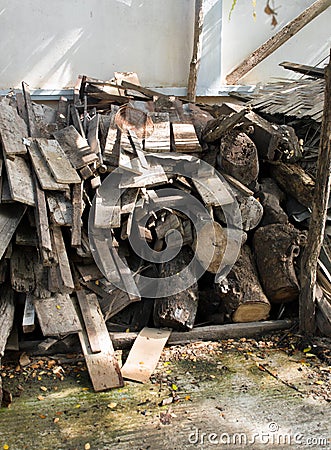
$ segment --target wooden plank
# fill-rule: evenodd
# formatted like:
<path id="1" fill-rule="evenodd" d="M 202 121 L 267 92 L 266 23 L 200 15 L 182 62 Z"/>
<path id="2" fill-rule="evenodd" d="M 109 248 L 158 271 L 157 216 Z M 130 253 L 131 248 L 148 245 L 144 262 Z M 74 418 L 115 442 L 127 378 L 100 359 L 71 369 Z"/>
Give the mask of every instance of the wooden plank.
<path id="1" fill-rule="evenodd" d="M 91 150 L 86 139 L 82 137 L 75 128 L 72 125 L 56 132 L 53 135 L 60 145 L 62 149 L 67 156 L 72 165 L 76 169 L 80 169 L 86 165 L 98 160 L 98 156 L 94 153 Z"/>
<path id="2" fill-rule="evenodd" d="M 27 122 L 28 126 L 29 136 L 33 137 L 37 137 L 40 136 L 40 131 L 38 128 L 34 111 L 32 103 L 30 94 L 29 87 L 25 82 L 22 82 L 22 88 L 25 101 L 26 110 L 27 114 Z"/>
<path id="3" fill-rule="evenodd" d="M 81 238 L 82 216 L 84 207 L 82 198 L 83 194 L 83 183 L 77 183 L 73 185 L 72 192 L 72 206 L 73 210 L 72 217 L 71 243 L 71 247 L 79 247 L 81 244 Z"/>
<path id="4" fill-rule="evenodd" d="M 32 206 L 35 206 L 35 199 L 33 182 L 31 170 L 30 166 L 26 160 L 22 156 L 17 156 L 13 159 L 9 159 L 8 157 L 4 155 L 5 164 L 6 168 L 9 187 L 12 200 Z"/>
<path id="5" fill-rule="evenodd" d="M 23 316 L 22 325 L 23 333 L 29 333 L 34 331 L 35 327 L 35 310 L 33 302 L 33 297 L 29 292 L 26 296 Z"/>
<path id="6" fill-rule="evenodd" d="M 123 174 L 119 186 L 124 189 L 131 188 L 141 188 L 151 186 L 161 185 L 168 182 L 168 178 L 161 164 L 154 164 L 156 163 L 150 165 L 149 169 L 141 169 L 141 175 L 136 175 L 131 173 Z"/>
<path id="7" fill-rule="evenodd" d="M 27 250 L 26 248 L 15 246 L 12 254 L 10 260 L 10 276 L 12 288 L 17 292 L 31 292 L 35 287 L 35 281 L 33 269 L 33 266 L 38 257 L 37 256 L 37 252 L 35 248 L 31 248 Z"/>
<path id="8" fill-rule="evenodd" d="M 279 65 L 289 70 L 303 74 L 307 76 L 315 77 L 320 78 L 324 78 L 325 69 L 323 68 L 315 67 L 307 65 L 294 63 L 285 61 L 279 64 Z"/>
<path id="9" fill-rule="evenodd" d="M 130 351 L 126 361 L 122 369 L 122 374 L 124 378 L 144 383 L 148 382 L 150 377 L 155 369 L 160 358 L 163 349 L 171 333 L 171 330 L 158 329 L 145 327 L 138 335 Z"/>
<path id="10" fill-rule="evenodd" d="M 292 37 L 315 18 L 326 10 L 331 4 L 331 0 L 317 0 L 294 19 L 282 28 L 274 35 L 249 55 L 233 70 L 226 76 L 227 84 L 235 84 L 245 75 Z"/>
<path id="11" fill-rule="evenodd" d="M 1 260 L 21 220 L 26 210 L 26 206 L 19 204 L 9 204 L 5 205 L 1 204 L 0 207 L 0 237 L 1 235 L 0 244 L 0 260 Z"/>
<path id="12" fill-rule="evenodd" d="M 73 104 L 70 108 L 71 116 L 73 124 L 79 134 L 84 138 L 85 138 L 85 135 L 82 123 L 80 117 L 77 107 Z"/>
<path id="13" fill-rule="evenodd" d="M 69 185 L 64 183 L 58 183 L 55 179 L 44 157 L 43 157 L 37 144 L 33 139 L 29 144 L 28 149 L 34 170 L 37 176 L 42 189 L 51 191 L 56 190 L 61 191 L 69 189 Z"/>
<path id="14" fill-rule="evenodd" d="M 76 291 L 77 297 L 84 323 L 89 342 L 89 345 L 92 353 L 97 353 L 101 352 L 101 346 L 99 340 L 98 331 L 95 325 L 95 316 L 97 316 L 98 312 L 96 308 L 98 304 L 97 298 L 94 294 L 86 295 L 85 291 L 81 289 Z"/>
<path id="15" fill-rule="evenodd" d="M 205 205 L 210 206 L 220 206 L 233 203 L 234 201 L 225 184 L 216 176 L 212 177 L 204 178 L 200 177 L 193 180 L 193 183 L 200 195 Z"/>
<path id="16" fill-rule="evenodd" d="M 170 143 L 170 121 L 168 112 L 149 112 L 148 115 L 153 122 L 154 126 L 154 131 L 149 137 L 145 138 L 144 145 L 144 150 L 148 152 L 171 152 Z"/>
<path id="17" fill-rule="evenodd" d="M 7 340 L 10 334 L 14 321 L 14 314 L 15 310 L 14 299 L 14 292 L 8 284 L 1 288 L 0 305 L 0 358 L 3 356 L 6 345 Z"/>
<path id="18" fill-rule="evenodd" d="M 47 191 L 46 196 L 47 202 L 50 213 L 50 218 L 52 223 L 59 226 L 72 226 L 73 222 L 73 206 L 69 198 L 63 194 L 58 192 L 51 193 Z M 77 183 L 78 187 L 81 185 Z"/>
<path id="19" fill-rule="evenodd" d="M 38 181 L 35 174 L 34 175 L 35 196 L 36 202 L 36 207 L 34 211 L 35 215 L 35 220 L 37 231 L 39 248 L 42 261 L 43 265 L 47 266 L 51 265 L 54 261 L 53 247 L 51 240 L 49 224 L 47 210 L 45 194 L 40 188 Z"/>
<path id="20" fill-rule="evenodd" d="M 38 145 L 40 150 L 46 161 L 56 181 L 60 183 L 80 183 L 81 180 L 79 176 L 59 144 L 56 140 L 48 140 L 44 138 L 37 138 L 36 141 Z"/>
<path id="21" fill-rule="evenodd" d="M 132 213 L 135 207 L 140 190 L 139 188 L 133 188 L 129 189 L 126 189 L 122 195 L 121 196 L 121 211 L 120 209 L 121 214 L 128 214 Z"/>
<path id="22" fill-rule="evenodd" d="M 15 108 L 7 104 L 3 100 L 0 103 L 0 135 L 4 153 L 9 157 L 12 157 L 16 155 L 23 155 L 27 153 L 26 145 L 24 145 L 24 141 L 28 136 L 28 131 L 27 126 L 23 119 L 19 116 Z"/>
<path id="23" fill-rule="evenodd" d="M 95 205 L 94 226 L 97 228 L 103 228 L 107 229 L 112 228 L 119 228 L 121 225 L 121 219 L 120 214 L 121 210 L 120 205 L 120 197 L 116 191 L 112 189 L 109 196 L 102 196 L 98 193 L 95 198 Z M 114 194 L 113 198 L 111 194 Z"/>
<path id="24" fill-rule="evenodd" d="M 52 228 L 52 233 L 54 245 L 54 249 L 56 253 L 58 262 L 59 272 L 63 284 L 63 288 L 66 293 L 71 293 L 74 289 L 74 284 L 73 280 L 70 266 L 62 233 L 61 228 L 57 226 Z"/>
<path id="25" fill-rule="evenodd" d="M 187 153 L 196 152 L 201 152 L 202 149 L 196 134 L 195 129 L 192 123 L 172 123 L 173 134 L 174 138 L 174 150 L 177 152 L 183 152 Z"/>
<path id="26" fill-rule="evenodd" d="M 78 333 L 81 329 L 81 325 L 71 298 L 68 294 L 63 294 L 57 293 L 48 298 L 41 299 L 39 298 L 33 297 L 33 302 L 40 326 L 44 336 L 62 336 L 67 334 Z"/>
<path id="27" fill-rule="evenodd" d="M 19 116 L 24 120 L 26 127 L 28 122 L 28 117 L 25 103 L 25 99 L 23 93 L 21 92 L 17 92 L 15 97 L 16 97 L 17 109 Z"/>
<path id="28" fill-rule="evenodd" d="M 89 297 L 89 304 L 93 305 L 95 313 L 93 316 L 93 321 L 100 345 L 100 353 L 93 353 L 90 344 L 85 328 L 86 327 L 82 327 L 82 331 L 78 333 L 83 352 L 91 380 L 95 391 L 101 391 L 112 388 L 121 387 L 124 385 L 123 380 L 119 366 L 108 331 L 103 318 L 98 301 L 95 295 L 91 294 Z"/>
<path id="29" fill-rule="evenodd" d="M 169 97 L 166 95 L 153 90 L 149 89 L 127 81 L 123 80 L 121 83 L 121 87 L 122 86 L 126 89 L 134 90 L 143 94 L 152 99 L 154 97 Z"/>
<path id="30" fill-rule="evenodd" d="M 88 123 L 88 134 L 87 136 L 90 147 L 92 152 L 98 155 L 100 160 L 101 153 L 101 149 L 98 135 L 99 125 L 99 114 L 95 114 L 90 120 Z"/>

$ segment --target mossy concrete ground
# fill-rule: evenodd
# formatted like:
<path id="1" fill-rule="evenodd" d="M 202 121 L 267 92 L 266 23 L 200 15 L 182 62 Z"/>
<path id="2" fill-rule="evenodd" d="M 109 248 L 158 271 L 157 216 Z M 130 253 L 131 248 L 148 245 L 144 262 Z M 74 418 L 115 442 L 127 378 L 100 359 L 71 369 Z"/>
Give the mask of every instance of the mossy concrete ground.
<path id="1" fill-rule="evenodd" d="M 265 341 L 238 341 L 222 343 L 202 343 L 165 348 L 157 369 L 150 382 L 144 385 L 126 381 L 124 388 L 101 393 L 94 393 L 84 363 L 76 360 L 74 364 L 62 363 L 60 357 L 32 359 L 25 368 L 6 360 L 2 370 L 4 387 L 10 390 L 14 396 L 10 407 L 0 409 L 0 449 L 124 449 L 164 449 L 265 448 L 331 448 L 330 419 L 330 367 L 317 361 L 316 357 L 298 350 L 288 351 L 279 349 Z"/>

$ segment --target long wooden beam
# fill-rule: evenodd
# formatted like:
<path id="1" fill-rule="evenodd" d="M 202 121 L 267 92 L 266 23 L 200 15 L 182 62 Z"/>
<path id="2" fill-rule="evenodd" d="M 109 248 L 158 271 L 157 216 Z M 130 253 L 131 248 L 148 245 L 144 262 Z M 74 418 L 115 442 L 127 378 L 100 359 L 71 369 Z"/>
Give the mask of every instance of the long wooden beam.
<path id="1" fill-rule="evenodd" d="M 195 19 L 194 28 L 193 49 L 192 58 L 190 64 L 190 69 L 188 82 L 187 99 L 191 102 L 195 102 L 196 98 L 197 79 L 201 56 L 202 50 L 202 39 L 203 17 L 203 0 L 195 0 Z"/>
<path id="2" fill-rule="evenodd" d="M 264 43 L 252 53 L 230 73 L 226 77 L 227 84 L 235 84 L 245 75 L 287 41 L 315 18 L 327 9 L 331 4 L 331 0 L 317 0 L 310 6 L 273 36 Z"/>
<path id="3" fill-rule="evenodd" d="M 331 60 L 325 70 L 326 88 L 325 86 L 324 107 L 321 134 L 317 165 L 316 182 L 314 192 L 311 217 L 309 227 L 307 242 L 302 258 L 301 265 L 301 291 L 299 301 L 299 310 L 300 330 L 309 335 L 313 334 L 315 330 L 315 302 L 316 276 L 318 260 L 324 237 L 325 226 L 330 192 L 331 170 L 331 65 Z"/>

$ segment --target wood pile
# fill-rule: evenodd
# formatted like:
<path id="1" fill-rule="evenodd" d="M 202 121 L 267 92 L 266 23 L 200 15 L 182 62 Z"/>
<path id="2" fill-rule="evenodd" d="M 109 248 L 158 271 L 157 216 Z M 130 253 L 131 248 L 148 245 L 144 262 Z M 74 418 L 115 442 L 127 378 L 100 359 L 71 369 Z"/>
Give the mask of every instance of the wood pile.
<path id="1" fill-rule="evenodd" d="M 298 156 L 299 142 L 292 128 L 273 124 L 244 106 L 225 104 L 213 109 L 160 94 L 141 86 L 135 73 L 115 73 L 115 77 L 107 82 L 84 76 L 78 78 L 72 103 L 61 97 L 57 109 L 33 103 L 27 86 L 23 83 L 21 92 L 0 101 L 0 133 L 2 150 L 0 156 L 0 359 L 5 348 L 22 348 L 23 341 L 37 341 L 41 353 L 69 335 L 78 335 L 94 388 L 100 390 L 123 385 L 123 381 L 109 332 L 138 331 L 151 326 L 189 332 L 194 326 L 204 324 L 212 325 L 262 321 L 282 316 L 285 304 L 296 305 L 300 289 L 297 273 L 300 251 L 305 242 L 305 226 L 294 222 L 285 208 L 289 195 L 309 209 L 314 180 L 292 161 Z M 179 288 L 175 294 L 152 298 L 138 284 L 143 275 L 151 280 L 171 279 Z M 236 243 L 228 234 L 229 227 L 225 211 L 238 203 L 242 225 Z M 179 245 L 182 249 L 166 262 L 148 259 L 149 251 L 156 253 Z M 194 272 L 182 272 L 189 264 L 194 254 L 205 271 L 199 280 L 194 278 Z M 205 212 L 182 212 L 188 195 L 201 203 Z M 227 248 L 234 260 L 225 277 L 218 272 Z M 147 243 L 146 255 L 136 256 L 130 237 Z M 321 263 L 324 288 L 330 281 L 328 252 L 326 248 L 327 265 Z M 190 167 L 195 164 L 194 179 L 176 172 L 175 167 Z M 110 173 L 117 184 L 113 190 L 102 190 Z M 198 233 L 189 213 L 199 218 Z M 151 341 L 156 342 L 159 337 L 151 330 Z M 322 294 L 323 309 L 328 309 Z"/>

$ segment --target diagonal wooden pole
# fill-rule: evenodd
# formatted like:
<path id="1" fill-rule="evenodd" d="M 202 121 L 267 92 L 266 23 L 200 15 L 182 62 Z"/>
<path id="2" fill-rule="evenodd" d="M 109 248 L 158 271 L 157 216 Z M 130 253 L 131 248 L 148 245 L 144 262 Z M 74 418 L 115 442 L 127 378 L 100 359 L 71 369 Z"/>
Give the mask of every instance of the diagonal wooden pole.
<path id="1" fill-rule="evenodd" d="M 271 54 L 283 44 L 298 32 L 306 25 L 323 12 L 331 5 L 331 0 L 316 0 L 315 2 L 273 36 L 269 39 L 253 52 L 226 77 L 227 84 L 236 84 L 240 79 Z"/>
<path id="2" fill-rule="evenodd" d="M 317 265 L 320 252 L 324 237 L 328 201 L 330 193 L 331 167 L 331 57 L 330 61 L 325 71 L 325 77 L 326 83 L 324 101 L 324 107 L 319 150 L 317 164 L 316 182 L 315 186 L 311 217 L 309 227 L 307 244 L 303 253 L 301 264 L 301 290 L 299 302 L 299 318 L 301 331 L 309 335 L 315 334 L 315 294 Z"/>

